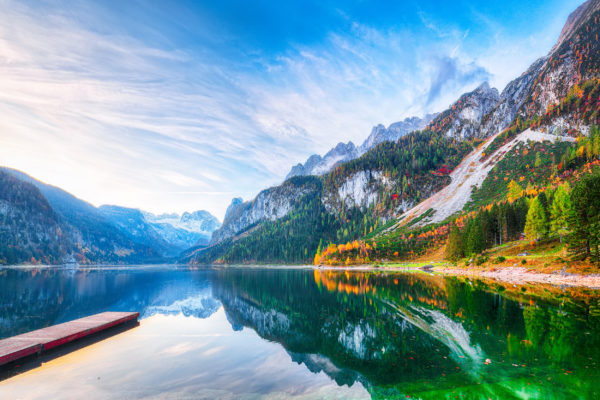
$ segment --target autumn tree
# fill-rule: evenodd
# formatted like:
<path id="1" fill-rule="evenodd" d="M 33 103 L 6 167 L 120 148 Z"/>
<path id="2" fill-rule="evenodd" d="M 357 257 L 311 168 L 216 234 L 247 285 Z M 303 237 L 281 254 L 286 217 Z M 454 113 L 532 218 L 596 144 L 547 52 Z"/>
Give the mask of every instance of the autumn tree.
<path id="1" fill-rule="evenodd" d="M 568 231 L 568 217 L 571 210 L 571 201 L 570 196 L 571 188 L 568 182 L 565 182 L 558 187 L 555 193 L 550 210 L 550 228 L 552 233 L 560 235 L 560 241 L 562 242 L 564 233 L 565 235 Z"/>
<path id="2" fill-rule="evenodd" d="M 545 210 L 538 196 L 537 196 L 531 201 L 526 218 L 525 229 L 525 235 L 528 240 L 538 240 L 546 236 L 548 229 L 548 223 Z"/>
<path id="3" fill-rule="evenodd" d="M 523 192 L 523 188 L 514 180 L 511 180 L 508 185 L 508 191 L 507 200 L 511 203 L 522 196 Z"/>

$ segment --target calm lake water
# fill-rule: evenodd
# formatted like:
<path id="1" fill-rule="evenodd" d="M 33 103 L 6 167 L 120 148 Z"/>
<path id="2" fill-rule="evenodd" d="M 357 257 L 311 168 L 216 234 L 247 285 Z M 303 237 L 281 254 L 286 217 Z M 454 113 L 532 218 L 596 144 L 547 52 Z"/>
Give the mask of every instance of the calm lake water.
<path id="1" fill-rule="evenodd" d="M 0 337 L 6 337 L 107 310 L 141 312 L 141 325 L 48 362 L 39 367 L 0 382 L 0 398 L 149 399 L 369 398 L 578 399 L 600 399 L 600 291 L 539 286 L 517 286 L 415 273 L 350 272 L 304 269 L 262 269 L 256 268 L 194 269 L 150 266 L 146 267 L 77 269 L 57 268 L 0 270 Z"/>

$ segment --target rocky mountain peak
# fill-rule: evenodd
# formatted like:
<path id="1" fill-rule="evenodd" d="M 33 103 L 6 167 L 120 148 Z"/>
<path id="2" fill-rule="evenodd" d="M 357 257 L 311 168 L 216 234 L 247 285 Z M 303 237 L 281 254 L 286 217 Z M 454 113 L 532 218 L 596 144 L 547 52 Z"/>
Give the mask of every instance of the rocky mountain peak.
<path id="1" fill-rule="evenodd" d="M 550 53 L 557 51 L 566 41 L 570 39 L 580 26 L 595 12 L 600 10 L 600 0 L 589 0 L 582 4 L 570 14 L 560 34 L 557 42 L 552 49 Z"/>
<path id="2" fill-rule="evenodd" d="M 433 131 L 445 133 L 446 135 L 462 139 L 487 136 L 487 132 L 482 131 L 481 126 L 484 117 L 497 107 L 501 99 L 499 92 L 496 88 L 491 88 L 488 82 L 482 82 L 477 88 L 470 92 L 464 94 L 446 110 L 435 117 L 426 128 Z"/>
<path id="3" fill-rule="evenodd" d="M 373 127 L 370 134 L 360 147 L 356 147 L 352 141 L 346 143 L 340 142 L 323 156 L 315 154 L 310 156 L 304 164 L 300 163 L 293 167 L 286 177 L 288 179 L 294 176 L 309 175 L 321 175 L 327 173 L 341 163 L 350 161 L 360 156 L 378 144 L 387 141 L 396 141 L 401 137 L 413 131 L 420 130 L 424 128 L 437 114 L 427 114 L 423 118 L 415 117 L 409 117 L 401 121 L 393 123 L 386 128 L 383 124 L 379 124 Z"/>

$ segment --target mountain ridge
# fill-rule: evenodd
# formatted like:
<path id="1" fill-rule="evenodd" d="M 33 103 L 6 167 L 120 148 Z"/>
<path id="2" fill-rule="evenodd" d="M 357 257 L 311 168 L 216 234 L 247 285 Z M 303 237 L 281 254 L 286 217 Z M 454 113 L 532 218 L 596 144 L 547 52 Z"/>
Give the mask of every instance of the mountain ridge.
<path id="1" fill-rule="evenodd" d="M 167 257 L 175 257 L 188 248 L 197 245 L 207 245 L 213 230 L 220 225 L 216 218 L 203 209 L 174 216 L 181 226 L 174 226 L 165 222 L 147 221 L 147 215 L 153 215 L 137 209 L 110 205 L 104 205 L 97 208 L 59 188 L 42 182 L 20 171 L 6 167 L 0 167 L 1 180 L 0 185 L 4 196 L 0 198 L 0 219 L 5 229 L 0 229 L 0 263 L 44 262 L 53 264 L 72 263 L 119 263 L 162 262 Z M 23 201 L 22 193 L 27 193 L 31 200 L 29 203 Z"/>

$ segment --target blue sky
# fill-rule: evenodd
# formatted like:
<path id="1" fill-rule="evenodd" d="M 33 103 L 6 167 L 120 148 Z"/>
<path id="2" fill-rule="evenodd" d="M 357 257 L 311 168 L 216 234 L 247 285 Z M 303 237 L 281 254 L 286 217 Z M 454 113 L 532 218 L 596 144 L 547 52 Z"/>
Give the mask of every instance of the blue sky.
<path id="1" fill-rule="evenodd" d="M 63 188 L 96 205 L 109 203 L 161 212 L 207 209 L 221 219 L 232 197 L 251 198 L 262 189 L 281 182 L 293 164 L 304 161 L 313 152 L 322 154 L 340 141 L 362 143 L 376 123 L 388 124 L 412 116 L 443 110 L 461 94 L 486 81 L 500 90 L 552 47 L 569 13 L 582 2 L 567 0 L 533 1 L 269 1 L 105 1 L 93 2 L 0 0 L 0 164 L 22 170 L 41 180 Z"/>

